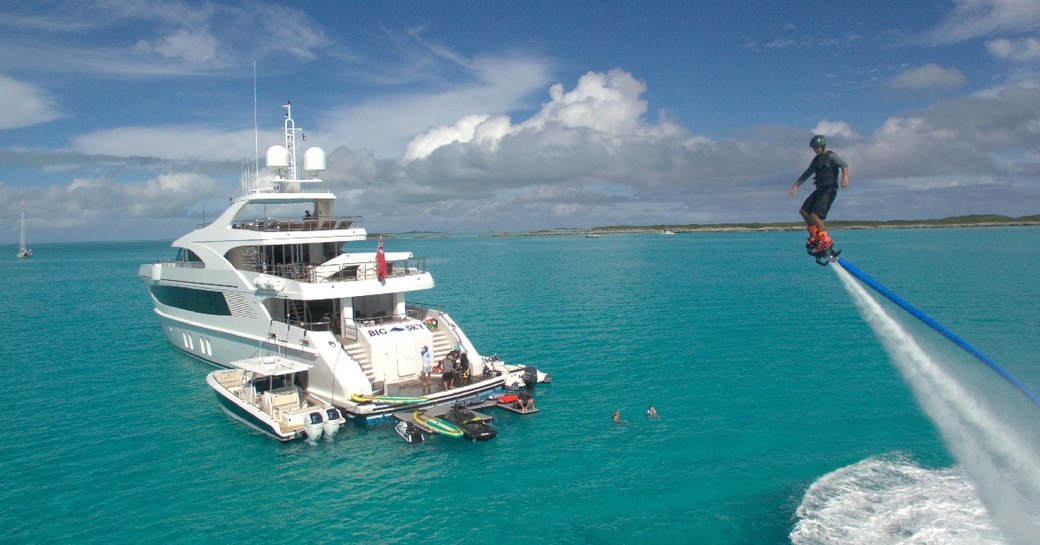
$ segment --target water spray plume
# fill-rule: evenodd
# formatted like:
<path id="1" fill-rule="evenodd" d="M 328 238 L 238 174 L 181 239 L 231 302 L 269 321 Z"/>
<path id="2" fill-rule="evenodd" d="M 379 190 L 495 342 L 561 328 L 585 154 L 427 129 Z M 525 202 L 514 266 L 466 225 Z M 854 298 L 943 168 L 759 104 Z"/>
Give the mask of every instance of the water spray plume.
<path id="1" fill-rule="evenodd" d="M 1040 532 L 1040 444 L 1031 428 L 1035 423 L 1025 422 L 1002 410 L 950 370 L 938 365 L 907 331 L 852 277 L 847 262 L 833 268 L 854 301 L 862 317 L 870 325 L 904 378 L 911 387 L 919 405 L 938 428 L 947 448 L 975 484 L 981 500 L 1010 543 L 1018 545 L 1035 544 Z"/>

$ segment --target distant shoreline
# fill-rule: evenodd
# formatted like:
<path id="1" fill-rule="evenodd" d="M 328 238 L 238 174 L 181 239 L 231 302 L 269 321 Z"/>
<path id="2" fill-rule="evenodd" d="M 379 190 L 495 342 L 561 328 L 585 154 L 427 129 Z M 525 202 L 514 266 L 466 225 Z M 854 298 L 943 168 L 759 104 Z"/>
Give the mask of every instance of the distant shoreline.
<path id="1" fill-rule="evenodd" d="M 1015 218 L 997 215 L 973 215 L 923 220 L 890 220 L 886 221 L 864 220 L 827 221 L 828 230 L 908 229 L 929 228 L 999 227 L 1022 226 L 1040 226 L 1040 214 Z M 805 229 L 804 223 L 797 222 L 769 223 L 682 224 L 666 224 L 642 226 L 593 226 L 592 230 L 596 235 L 649 233 L 660 233 L 667 230 L 675 233 L 740 232 L 800 231 Z M 560 228 L 521 232 L 500 232 L 469 235 L 480 237 L 553 236 L 576 236 L 588 234 L 589 228 Z M 383 236 L 404 236 L 423 237 L 458 236 L 449 233 L 412 231 L 407 233 L 387 233 Z"/>

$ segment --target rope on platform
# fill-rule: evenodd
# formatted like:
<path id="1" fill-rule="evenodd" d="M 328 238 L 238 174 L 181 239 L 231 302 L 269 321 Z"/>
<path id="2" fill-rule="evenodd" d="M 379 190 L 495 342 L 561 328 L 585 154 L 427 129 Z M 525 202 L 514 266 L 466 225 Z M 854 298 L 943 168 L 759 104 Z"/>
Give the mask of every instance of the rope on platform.
<path id="1" fill-rule="evenodd" d="M 1001 366 L 983 354 L 959 336 L 885 287 L 868 275 L 850 263 L 843 257 L 839 257 L 837 261 L 845 270 L 939 333 L 989 367 L 1006 380 L 1027 397 L 1040 408 L 1040 398 L 1016 378 Z"/>

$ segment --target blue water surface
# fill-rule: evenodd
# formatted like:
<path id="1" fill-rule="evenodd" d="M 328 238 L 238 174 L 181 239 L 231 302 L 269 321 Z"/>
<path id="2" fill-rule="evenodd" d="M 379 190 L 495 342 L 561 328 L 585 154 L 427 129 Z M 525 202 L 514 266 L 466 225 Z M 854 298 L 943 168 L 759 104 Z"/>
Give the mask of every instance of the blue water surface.
<path id="1" fill-rule="evenodd" d="M 407 445 L 387 426 L 346 428 L 332 442 L 279 444 L 227 419 L 203 380 L 210 368 L 166 344 L 137 271 L 139 264 L 173 256 L 168 242 L 35 244 L 32 260 L 15 260 L 15 246 L 5 247 L 0 272 L 7 284 L 2 325 L 7 435 L 0 445 L 0 541 L 10 543 L 458 543 L 510 540 L 530 544 L 789 544 L 797 507 L 808 487 L 823 475 L 875 456 L 898 453 L 927 468 L 945 468 L 955 463 L 907 386 L 831 271 L 815 265 L 802 249 L 802 233 L 758 232 L 637 235 L 388 239 L 385 249 L 425 256 L 438 286 L 409 299 L 445 308 L 482 352 L 550 372 L 554 383 L 536 388 L 538 415 L 493 414 L 499 437 L 485 444 L 438 439 Z M 832 234 L 844 257 L 948 327 L 1040 392 L 1040 311 L 1040 228 L 993 228 L 837 231 Z M 927 348 L 952 359 L 942 341 L 909 324 Z M 661 418 L 646 419 L 647 406 L 655 405 Z M 627 423 L 610 422 L 615 409 Z"/>

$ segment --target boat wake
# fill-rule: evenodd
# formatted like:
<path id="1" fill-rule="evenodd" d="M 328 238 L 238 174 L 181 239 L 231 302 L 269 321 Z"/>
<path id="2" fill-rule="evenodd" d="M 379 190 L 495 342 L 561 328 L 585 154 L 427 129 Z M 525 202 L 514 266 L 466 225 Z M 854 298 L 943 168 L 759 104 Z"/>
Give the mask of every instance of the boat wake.
<path id="1" fill-rule="evenodd" d="M 801 519 L 790 537 L 796 543 L 1035 543 L 1040 530 L 1040 460 L 1040 441 L 1027 423 L 1018 421 L 1007 410 L 999 409 L 933 360 L 903 328 L 842 267 L 833 267 L 864 319 L 868 322 L 911 388 L 919 405 L 939 429 L 945 444 L 960 466 L 949 470 L 922 470 L 902 461 L 866 461 L 821 478 L 812 488 L 824 488 L 824 497 L 840 506 L 837 511 L 848 510 L 840 516 L 860 520 L 866 536 L 862 539 L 841 537 L 841 526 L 828 519 L 834 508 L 817 510 L 819 492 L 811 488 L 798 512 Z M 869 492 L 880 485 L 871 477 L 878 473 L 889 476 L 880 483 L 885 488 L 902 489 L 902 494 L 880 493 L 870 501 L 863 501 L 862 493 L 842 484 L 832 489 L 828 482 L 859 477 L 864 481 L 855 485 Z M 950 486 L 964 491 L 943 493 L 940 506 L 923 491 Z M 963 512 L 964 528 L 949 528 L 948 513 Z M 989 515 L 980 515 L 972 506 L 979 500 Z M 965 480 L 966 475 L 975 488 L 949 484 Z M 906 479 L 906 475 L 925 475 L 915 483 Z M 891 522 L 908 520 L 917 521 L 909 526 Z M 930 536 L 950 531 L 949 539 Z M 931 511 L 938 516 L 928 524 Z M 992 532 L 985 524 L 994 524 Z"/>
<path id="2" fill-rule="evenodd" d="M 941 543 L 952 545 L 1005 545 L 1006 541 L 979 499 L 974 486 L 960 467 L 940 469 L 925 469 L 900 454 L 873 457 L 824 475 L 810 486 L 796 512 L 798 521 L 790 535 L 793 545 L 872 545 Z"/>

